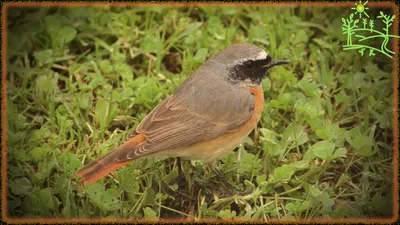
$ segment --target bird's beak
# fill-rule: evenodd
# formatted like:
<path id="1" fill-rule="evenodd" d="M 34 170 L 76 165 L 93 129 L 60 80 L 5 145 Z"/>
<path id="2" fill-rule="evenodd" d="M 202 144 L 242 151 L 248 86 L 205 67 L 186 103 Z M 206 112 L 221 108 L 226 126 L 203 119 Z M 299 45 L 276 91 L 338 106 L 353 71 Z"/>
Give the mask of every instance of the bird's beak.
<path id="1" fill-rule="evenodd" d="M 288 60 L 271 60 L 266 66 L 267 68 L 271 68 L 278 65 L 287 64 L 291 62 Z"/>

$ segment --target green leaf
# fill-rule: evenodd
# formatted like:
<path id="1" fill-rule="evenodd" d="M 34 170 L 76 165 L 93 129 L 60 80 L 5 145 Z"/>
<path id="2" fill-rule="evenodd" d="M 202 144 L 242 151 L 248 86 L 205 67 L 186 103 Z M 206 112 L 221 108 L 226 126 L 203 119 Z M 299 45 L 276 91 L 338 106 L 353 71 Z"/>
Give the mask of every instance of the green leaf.
<path id="1" fill-rule="evenodd" d="M 259 185 L 261 185 L 261 183 L 266 181 L 266 174 L 264 174 L 256 176 L 256 183 Z"/>
<path id="2" fill-rule="evenodd" d="M 318 96 L 320 94 L 319 90 L 318 85 L 309 81 L 304 77 L 303 79 L 298 82 L 298 87 L 304 91 L 306 95 L 311 96 Z"/>
<path id="3" fill-rule="evenodd" d="M 193 58 L 194 61 L 199 62 L 204 62 L 206 60 L 208 53 L 208 49 L 206 48 L 202 48 L 198 50 Z"/>
<path id="4" fill-rule="evenodd" d="M 10 183 L 10 189 L 13 194 L 18 195 L 24 196 L 24 195 L 28 194 L 28 193 L 32 188 L 31 182 L 25 177 L 21 178 L 18 178 L 14 180 Z"/>
<path id="5" fill-rule="evenodd" d="M 301 60 L 304 55 L 306 55 L 306 53 L 305 49 L 306 45 L 304 44 L 299 44 L 295 46 L 293 50 L 293 54 L 295 62 L 296 61 Z"/>
<path id="6" fill-rule="evenodd" d="M 92 203 L 102 209 L 104 209 L 104 206 L 102 202 L 102 197 L 105 191 L 103 185 L 99 183 L 96 183 L 88 185 L 86 189 L 87 195 Z"/>
<path id="7" fill-rule="evenodd" d="M 300 30 L 298 33 L 297 32 L 294 40 L 295 45 L 296 44 L 301 42 L 302 43 L 307 43 L 309 38 L 309 35 L 306 34 L 305 30 Z"/>
<path id="8" fill-rule="evenodd" d="M 132 89 L 130 88 L 124 88 L 122 91 L 121 95 L 122 99 L 123 100 L 124 100 L 128 99 L 134 95 L 134 93 Z"/>
<path id="9" fill-rule="evenodd" d="M 69 203 L 68 205 L 63 208 L 61 212 L 61 214 L 62 216 L 67 218 L 71 217 L 71 208 Z"/>
<path id="10" fill-rule="evenodd" d="M 224 27 L 221 22 L 220 18 L 216 16 L 210 16 L 207 22 L 207 30 L 209 34 L 213 37 L 218 40 L 222 40 L 225 39 L 225 31 Z"/>
<path id="11" fill-rule="evenodd" d="M 46 50 L 39 51 L 35 51 L 33 54 L 35 58 L 38 62 L 41 65 L 47 62 L 50 62 L 54 57 L 54 53 L 52 49 L 44 49 Z"/>
<path id="12" fill-rule="evenodd" d="M 343 139 L 344 137 L 344 133 L 345 133 L 344 129 L 338 127 L 340 126 L 336 124 L 327 124 L 323 126 L 317 129 L 316 128 L 316 132 L 317 136 L 326 140 L 333 139 Z"/>
<path id="13" fill-rule="evenodd" d="M 21 162 L 23 162 L 27 161 L 31 159 L 31 157 L 27 154 L 25 149 L 17 149 L 11 153 L 15 159 L 16 159 Z"/>
<path id="14" fill-rule="evenodd" d="M 249 137 L 247 135 L 247 138 L 246 136 L 242 142 L 242 144 L 244 144 L 248 145 L 253 146 L 254 144 L 253 140 Z"/>
<path id="15" fill-rule="evenodd" d="M 103 207 L 108 211 L 113 211 L 118 210 L 120 206 L 119 195 L 118 191 L 115 189 L 112 188 L 108 189 L 103 193 L 102 200 Z"/>
<path id="16" fill-rule="evenodd" d="M 151 79 L 145 78 L 144 83 L 140 84 L 139 89 L 138 87 L 136 91 L 135 89 L 135 94 L 137 98 L 135 99 L 135 103 L 137 104 L 141 104 L 146 105 L 152 102 L 156 102 L 160 97 L 161 92 L 159 87 L 158 89 L 158 85 L 156 80 L 155 79 Z"/>
<path id="17" fill-rule="evenodd" d="M 54 194 L 60 194 L 61 198 L 61 199 L 65 200 L 67 191 L 68 184 L 70 179 L 63 177 L 59 176 L 61 177 L 57 177 L 54 183 L 54 188 L 53 190 Z"/>
<path id="18" fill-rule="evenodd" d="M 231 219 L 235 217 L 236 215 L 236 211 L 232 211 L 228 209 L 224 209 L 226 210 L 222 210 L 218 212 L 217 216 L 223 219 Z"/>
<path id="19" fill-rule="evenodd" d="M 260 169 L 261 169 L 262 165 L 261 164 L 261 159 L 260 159 L 255 155 L 254 154 L 243 151 L 242 159 L 240 162 L 238 171 L 242 173 L 249 173 L 253 174 Z"/>
<path id="20" fill-rule="evenodd" d="M 66 153 L 62 155 L 61 155 L 59 159 L 59 161 L 64 170 L 69 177 L 75 177 L 74 173 L 81 167 L 82 167 L 82 163 L 76 155 L 68 154 L 70 153 Z"/>
<path id="21" fill-rule="evenodd" d="M 332 217 L 335 218 L 358 218 L 363 214 L 358 210 L 360 209 L 356 209 L 350 206 L 349 207 L 349 203 L 339 203 L 335 208 L 335 209 L 332 213 Z"/>
<path id="22" fill-rule="evenodd" d="M 23 37 L 21 37 L 21 33 L 17 31 L 17 32 L 9 31 L 11 32 L 7 32 L 7 38 L 8 36 L 7 43 L 7 49 L 8 53 L 11 56 L 15 54 L 19 54 L 22 51 L 30 52 L 32 48 L 32 43 L 28 35 L 27 34 L 25 38 Z M 8 71 L 9 70 L 12 68 L 8 67 Z"/>
<path id="23" fill-rule="evenodd" d="M 231 16 L 236 14 L 236 12 L 237 14 L 239 10 L 237 8 L 233 7 L 221 7 L 221 11 L 222 15 L 226 15 L 226 16 L 230 15 Z"/>
<path id="24" fill-rule="evenodd" d="M 54 209 L 55 207 L 53 201 L 53 197 L 49 189 L 42 189 L 37 192 L 37 196 L 38 196 L 40 202 L 40 206 L 47 209 Z"/>
<path id="25" fill-rule="evenodd" d="M 28 195 L 25 197 L 24 198 L 22 202 L 22 209 L 24 213 L 39 213 L 42 209 L 40 202 L 40 200 L 38 196 L 34 194 L 30 194 L 32 195 Z"/>
<path id="26" fill-rule="evenodd" d="M 33 148 L 33 150 L 29 152 L 29 155 L 36 161 L 38 161 L 42 159 L 47 156 L 47 154 L 52 150 L 48 147 L 44 147 L 46 146 L 42 147 L 37 147 Z"/>
<path id="27" fill-rule="evenodd" d="M 240 29 L 239 31 L 235 26 L 234 28 L 233 26 L 226 29 L 226 36 L 225 34 L 226 38 L 224 38 L 228 41 L 232 41 L 233 38 L 237 36 L 235 35 L 239 35 L 237 34 L 240 33 Z"/>
<path id="28" fill-rule="evenodd" d="M 130 66 L 125 63 L 117 63 L 115 66 L 115 71 L 122 76 L 122 77 L 125 81 L 129 81 L 133 79 L 133 72 L 131 66 Z"/>
<path id="29" fill-rule="evenodd" d="M 92 97 L 91 93 L 87 92 L 79 92 L 75 94 L 75 96 L 77 101 L 77 105 L 82 109 L 87 109 L 92 107 Z"/>
<path id="30" fill-rule="evenodd" d="M 275 132 L 265 128 L 260 128 L 259 131 L 261 134 L 262 135 L 261 139 L 266 142 L 273 144 L 279 144 L 279 143 L 276 137 L 278 136 Z"/>
<path id="31" fill-rule="evenodd" d="M 139 192 L 140 186 L 137 179 L 135 178 L 137 178 L 139 174 L 131 169 L 130 167 L 123 167 L 115 172 L 117 175 L 118 179 L 120 183 L 119 185 L 120 189 L 128 193 L 132 193 Z"/>
<path id="32" fill-rule="evenodd" d="M 348 143 L 355 149 L 356 153 L 360 154 L 362 156 L 369 157 L 367 156 L 372 156 L 375 152 L 371 151 L 374 143 L 373 136 L 372 137 L 368 137 L 367 135 L 362 134 L 361 129 L 361 125 L 358 126 L 349 131 L 345 132 L 345 137 Z"/>
<path id="33" fill-rule="evenodd" d="M 310 163 L 308 160 L 300 160 L 302 161 L 297 161 L 289 164 L 289 166 L 295 168 L 299 170 L 301 169 L 305 169 L 309 167 Z"/>
<path id="34" fill-rule="evenodd" d="M 255 211 L 255 209 L 253 209 L 251 205 L 247 203 L 244 210 L 245 213 L 242 218 L 245 219 L 250 220 Z"/>
<path id="35" fill-rule="evenodd" d="M 52 79 L 49 76 L 43 75 L 41 76 L 40 76 L 35 80 L 36 84 L 36 89 L 40 91 L 40 93 L 45 94 L 47 94 L 53 87 Z"/>
<path id="36" fill-rule="evenodd" d="M 315 197 L 319 196 L 322 192 L 316 187 L 314 186 L 316 185 L 310 185 L 309 187 L 309 191 L 311 195 L 311 196 Z"/>
<path id="37" fill-rule="evenodd" d="M 50 15 L 45 17 L 45 24 L 47 32 L 48 32 L 52 39 L 54 41 L 57 35 L 57 34 L 61 28 L 61 22 L 57 16 L 53 15 Z"/>
<path id="38" fill-rule="evenodd" d="M 294 174 L 295 170 L 294 168 L 286 164 L 282 166 L 275 169 L 274 172 L 275 177 L 279 180 L 281 180 L 285 181 L 290 180 L 291 176 Z"/>
<path id="39" fill-rule="evenodd" d="M 161 53 L 160 50 L 161 52 L 163 48 L 163 44 L 160 38 L 159 34 L 149 33 L 147 33 L 143 41 L 140 45 L 140 48 L 143 53 L 148 53 L 152 52 Z"/>
<path id="40" fill-rule="evenodd" d="M 332 156 L 335 146 L 334 144 L 328 141 L 322 141 L 318 142 L 311 147 L 310 150 L 313 151 L 314 155 L 320 158 L 325 160 L 329 158 L 328 157 Z"/>
<path id="41" fill-rule="evenodd" d="M 156 219 L 158 218 L 157 214 L 152 208 L 148 207 L 147 207 L 143 209 L 144 214 L 144 218 L 147 219 Z"/>
<path id="42" fill-rule="evenodd" d="M 194 22 L 196 23 L 191 23 L 188 28 L 179 35 L 178 35 L 176 39 L 178 40 L 186 36 L 191 34 L 194 31 L 199 28 L 202 24 L 201 22 Z"/>
<path id="43" fill-rule="evenodd" d="M 59 45 L 63 45 L 68 43 L 74 39 L 76 37 L 77 31 L 75 28 L 69 26 L 65 26 L 60 29 L 57 35 L 56 44 Z"/>
<path id="44" fill-rule="evenodd" d="M 297 215 L 301 214 L 301 213 L 310 208 L 310 201 L 306 200 L 300 203 L 300 201 L 296 201 L 293 203 L 291 202 L 289 203 L 285 206 L 287 210 Z"/>
<path id="45" fill-rule="evenodd" d="M 293 103 L 294 99 L 294 96 L 290 93 L 284 93 L 280 95 L 279 95 L 277 99 L 273 99 L 269 102 L 273 107 L 282 109 L 287 110 L 289 106 Z"/>
<path id="46" fill-rule="evenodd" d="M 354 147 L 356 152 L 362 156 L 369 157 L 367 156 L 371 156 L 375 153 L 372 151 L 373 141 L 370 137 L 363 135 L 359 135 L 354 138 L 354 143 L 353 147 Z"/>
<path id="47" fill-rule="evenodd" d="M 338 149 L 337 149 L 333 155 L 332 159 L 340 158 L 342 157 L 346 157 L 347 151 L 345 148 L 340 148 Z"/>
<path id="48" fill-rule="evenodd" d="M 285 130 L 282 137 L 281 142 L 280 141 L 281 146 L 286 146 L 290 149 L 294 148 L 307 142 L 308 140 L 308 136 L 303 126 L 295 122 L 289 124 L 287 128 Z"/>
<path id="49" fill-rule="evenodd" d="M 344 89 L 341 89 L 341 91 L 333 97 L 335 97 L 336 104 L 343 103 L 346 105 L 350 105 L 352 102 L 352 97 L 345 92 Z"/>
<path id="50" fill-rule="evenodd" d="M 98 99 L 98 100 L 95 107 L 95 116 L 94 118 L 96 123 L 100 125 L 100 130 L 103 132 L 108 124 L 109 111 L 110 113 L 109 107 L 112 107 L 109 100 L 102 99 Z"/>
<path id="51" fill-rule="evenodd" d="M 99 64 L 99 66 L 103 73 L 107 73 L 105 74 L 112 73 L 114 70 L 114 68 L 110 61 L 111 60 L 105 59 L 107 60 L 102 60 Z"/>
<path id="52" fill-rule="evenodd" d="M 333 198 L 330 196 L 329 195 L 327 191 L 323 191 L 322 193 L 317 196 L 318 200 L 322 202 L 323 206 L 325 212 L 331 212 L 333 207 L 335 203 Z"/>
<path id="53" fill-rule="evenodd" d="M 263 147 L 262 149 L 267 152 L 271 156 L 279 155 L 283 153 L 285 149 L 280 147 L 279 142 L 277 138 L 278 134 L 270 130 L 264 128 L 260 128 L 259 130 L 261 134 L 260 141 Z"/>
<path id="54" fill-rule="evenodd" d="M 249 30 L 249 39 L 251 40 L 257 38 L 266 39 L 264 38 L 268 37 L 268 28 L 267 30 L 266 26 L 260 26 L 251 24 Z"/>
<path id="55" fill-rule="evenodd" d="M 352 146 L 354 146 L 354 143 L 353 139 L 357 136 L 361 135 L 361 132 L 360 125 L 357 126 L 350 130 L 345 132 L 345 137 L 348 143 Z"/>
<path id="56" fill-rule="evenodd" d="M 390 195 L 385 196 L 385 197 L 380 195 L 378 192 L 377 194 L 375 194 L 371 200 L 371 202 L 369 203 L 372 209 L 377 212 L 386 216 L 390 216 L 392 214 L 393 210 L 394 202 L 391 198 Z"/>

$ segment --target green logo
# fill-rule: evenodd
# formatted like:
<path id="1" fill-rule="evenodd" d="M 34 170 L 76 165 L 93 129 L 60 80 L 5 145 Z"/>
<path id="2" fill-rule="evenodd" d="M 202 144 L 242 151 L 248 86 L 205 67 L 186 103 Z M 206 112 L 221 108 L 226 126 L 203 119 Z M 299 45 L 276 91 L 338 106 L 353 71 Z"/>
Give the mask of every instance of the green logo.
<path id="1" fill-rule="evenodd" d="M 389 34 L 389 30 L 394 20 L 395 16 L 386 15 L 381 10 L 379 16 L 376 17 L 381 20 L 384 24 L 383 32 L 375 29 L 374 28 L 375 23 L 373 19 L 368 20 L 369 16 L 366 10 L 370 9 L 364 6 L 369 2 L 362 3 L 361 0 L 357 3 L 359 4 L 355 3 L 356 7 L 351 8 L 356 12 L 350 14 L 348 19 L 342 18 L 342 28 L 343 34 L 347 34 L 347 44 L 343 48 L 343 50 L 350 50 L 359 49 L 359 53 L 363 56 L 365 51 L 367 50 L 369 56 L 374 56 L 375 52 L 379 52 L 391 58 L 396 53 L 387 48 L 388 43 L 390 38 L 400 38 L 400 36 L 392 35 Z M 380 48 L 377 48 L 362 44 L 367 40 L 373 39 L 377 39 L 377 38 L 382 40 Z M 353 20 L 355 14 L 359 14 L 359 19 Z M 368 18 L 362 18 L 362 16 L 366 16 Z M 360 19 L 362 21 L 359 25 Z"/>

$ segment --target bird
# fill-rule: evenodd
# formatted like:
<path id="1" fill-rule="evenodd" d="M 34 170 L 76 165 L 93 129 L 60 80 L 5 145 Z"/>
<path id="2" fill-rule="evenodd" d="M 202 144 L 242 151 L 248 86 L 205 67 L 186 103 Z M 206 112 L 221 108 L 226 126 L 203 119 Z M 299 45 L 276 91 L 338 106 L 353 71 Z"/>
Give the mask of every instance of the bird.
<path id="1" fill-rule="evenodd" d="M 244 43 L 230 45 L 207 60 L 180 85 L 174 92 L 155 107 L 136 127 L 123 143 L 112 151 L 91 162 L 75 173 L 86 184 L 93 183 L 114 171 L 137 159 L 153 156 L 178 157 L 195 160 L 200 160 L 213 166 L 219 158 L 236 148 L 243 140 L 256 126 L 262 114 L 264 101 L 264 93 L 262 87 L 262 79 L 267 77 L 271 68 L 275 66 L 291 63 L 287 60 L 276 60 L 267 54 L 265 50 L 253 44 Z"/>

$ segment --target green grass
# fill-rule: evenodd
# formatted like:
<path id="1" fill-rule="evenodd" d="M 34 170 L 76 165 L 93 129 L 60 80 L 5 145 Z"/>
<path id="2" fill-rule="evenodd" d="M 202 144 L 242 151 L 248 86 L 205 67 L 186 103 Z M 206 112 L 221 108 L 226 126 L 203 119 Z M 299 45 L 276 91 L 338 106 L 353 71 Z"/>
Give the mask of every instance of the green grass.
<path id="1" fill-rule="evenodd" d="M 391 59 L 378 54 L 372 57 L 361 56 L 358 51 L 342 51 L 347 38 L 341 31 L 341 19 L 352 11 L 346 8 L 274 7 L 150 7 L 34 8 L 8 8 L 7 81 L 7 213 L 12 218 L 112 218 L 253 219 L 384 218 L 393 216 L 394 200 L 393 187 L 393 80 Z M 98 182 L 85 187 L 73 173 L 85 164 L 117 147 L 152 109 L 172 92 L 207 59 L 228 45 L 240 42 L 253 43 L 263 48 L 274 58 L 292 60 L 291 65 L 273 68 L 270 76 L 263 83 L 265 98 L 264 110 L 257 129 L 235 150 L 221 158 L 217 165 L 237 192 L 237 196 L 229 196 L 219 179 L 199 161 L 182 161 L 185 178 L 179 180 L 176 159 L 149 158 L 135 161 Z"/>

